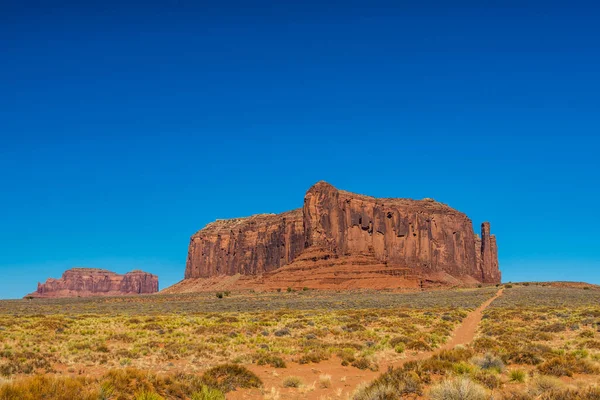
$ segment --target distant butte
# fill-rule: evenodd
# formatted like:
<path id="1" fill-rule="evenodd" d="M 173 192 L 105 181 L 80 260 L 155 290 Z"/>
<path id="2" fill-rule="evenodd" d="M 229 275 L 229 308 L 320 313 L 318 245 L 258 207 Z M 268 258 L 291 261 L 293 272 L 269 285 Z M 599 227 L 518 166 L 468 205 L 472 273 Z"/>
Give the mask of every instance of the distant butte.
<path id="1" fill-rule="evenodd" d="M 339 190 L 325 182 L 319 182 L 310 188 L 305 195 L 303 208 L 279 214 L 262 214 L 249 217 L 215 221 L 193 235 L 190 241 L 184 280 L 164 291 L 168 293 L 187 292 L 220 288 L 259 288 L 270 289 L 290 287 L 295 288 L 350 289 L 417 288 L 432 286 L 452 286 L 501 283 L 501 275 L 498 263 L 496 239 L 490 232 L 490 223 L 484 222 L 481 227 L 481 236 L 475 234 L 471 220 L 464 214 L 442 203 L 429 199 L 418 200 L 395 198 L 375 198 Z"/>
<path id="2" fill-rule="evenodd" d="M 158 292 L 158 276 L 139 270 L 135 270 L 122 275 L 107 270 L 94 268 L 73 268 L 64 272 L 60 279 L 49 278 L 45 283 L 38 283 L 38 287 L 36 291 L 25 296 L 27 298 L 45 298 L 78 297 L 134 295 L 141 294 L 149 294 Z"/>

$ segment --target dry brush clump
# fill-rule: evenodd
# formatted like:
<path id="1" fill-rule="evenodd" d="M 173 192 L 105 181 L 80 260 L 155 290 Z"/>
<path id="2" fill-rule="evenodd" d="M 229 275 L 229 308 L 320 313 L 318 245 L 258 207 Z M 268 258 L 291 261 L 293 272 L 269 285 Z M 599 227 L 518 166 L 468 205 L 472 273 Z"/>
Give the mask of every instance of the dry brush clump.
<path id="1" fill-rule="evenodd" d="M 78 377 L 62 377 L 38 375 L 26 378 L 17 379 L 0 385 L 0 400 L 63 400 L 67 399 L 96 400 L 145 400 L 166 399 L 221 400 L 225 398 L 223 394 L 238 388 L 259 387 L 263 384 L 254 374 L 242 367 L 236 366 L 224 365 L 208 370 L 202 376 L 194 375 L 178 374 L 172 375 L 159 375 L 144 371 L 129 368 L 117 370 L 111 370 L 97 379 Z"/>
<path id="2" fill-rule="evenodd" d="M 381 375 L 371 383 L 358 388 L 353 395 L 353 400 L 375 400 L 380 399 L 391 400 L 400 399 L 405 396 L 410 395 L 421 395 L 423 391 L 422 383 L 420 377 L 415 373 L 411 371 L 405 371 L 401 369 L 391 369 Z"/>
<path id="3" fill-rule="evenodd" d="M 433 386 L 429 392 L 429 398 L 433 400 L 486 400 L 490 397 L 484 388 L 467 377 L 458 377 L 456 378 L 444 380 L 440 383 Z"/>

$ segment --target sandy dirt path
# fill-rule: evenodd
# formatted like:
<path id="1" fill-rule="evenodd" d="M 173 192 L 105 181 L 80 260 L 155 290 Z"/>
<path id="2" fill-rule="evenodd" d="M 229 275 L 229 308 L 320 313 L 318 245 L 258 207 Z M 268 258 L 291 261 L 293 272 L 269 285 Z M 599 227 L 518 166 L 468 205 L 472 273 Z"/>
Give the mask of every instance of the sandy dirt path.
<path id="1" fill-rule="evenodd" d="M 389 367 L 398 367 L 409 361 L 421 360 L 426 359 L 443 350 L 451 349 L 459 345 L 469 344 L 474 338 L 485 309 L 495 300 L 502 295 L 504 289 L 500 289 L 496 294 L 467 315 L 454 331 L 448 342 L 436 350 L 409 355 L 399 360 L 388 362 L 383 361 L 379 363 L 380 370 L 376 372 L 372 371 L 363 371 L 353 367 L 344 367 L 336 357 L 318 364 L 301 365 L 297 364 L 290 365 L 285 369 L 275 369 L 268 366 L 249 365 L 247 367 L 259 376 L 264 384 L 263 389 L 239 390 L 227 394 L 226 398 L 234 400 L 249 399 L 271 399 L 275 400 L 294 399 L 324 400 L 329 399 L 348 399 L 359 384 L 373 380 Z M 282 381 L 289 376 L 295 376 L 300 378 L 305 386 L 301 388 L 282 388 Z M 320 387 L 320 375 L 330 375 L 331 382 L 330 387 Z"/>

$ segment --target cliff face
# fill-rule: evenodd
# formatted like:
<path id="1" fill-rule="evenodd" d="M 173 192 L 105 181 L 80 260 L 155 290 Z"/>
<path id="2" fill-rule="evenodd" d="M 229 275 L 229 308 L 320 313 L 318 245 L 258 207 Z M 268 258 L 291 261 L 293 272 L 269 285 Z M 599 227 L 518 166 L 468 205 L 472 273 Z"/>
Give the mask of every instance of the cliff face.
<path id="1" fill-rule="evenodd" d="M 121 275 L 103 269 L 83 268 L 73 268 L 64 272 L 60 279 L 49 278 L 45 283 L 38 283 L 37 291 L 25 296 L 28 297 L 80 297 L 103 296 L 112 296 L 138 294 L 148 294 L 158 292 L 158 277 L 154 275 L 141 271 L 134 271 Z"/>
<path id="2" fill-rule="evenodd" d="M 304 249 L 304 240 L 302 210 L 298 209 L 277 215 L 273 214 L 256 215 L 252 217 L 215 221 L 191 237 L 189 248 L 185 274 L 185 278 L 205 278 L 218 275 L 233 275 L 237 274 L 250 275 L 260 274 L 274 270 L 291 262 Z"/>
<path id="3" fill-rule="evenodd" d="M 424 278 L 441 273 L 456 277 L 469 277 L 479 282 L 500 283 L 495 236 L 491 235 L 489 222 L 482 224 L 481 239 L 474 233 L 472 222 L 466 215 L 433 200 L 381 199 L 341 191 L 324 182 L 319 182 L 307 191 L 302 209 L 278 215 L 263 215 L 212 223 L 192 237 L 190 243 L 185 278 L 206 278 L 221 275 L 257 275 L 276 270 L 295 261 L 305 264 L 313 258 L 299 255 L 314 254 L 318 248 L 319 259 L 336 258 L 338 264 L 352 265 L 361 257 L 366 257 L 378 271 L 411 271 L 412 275 Z"/>

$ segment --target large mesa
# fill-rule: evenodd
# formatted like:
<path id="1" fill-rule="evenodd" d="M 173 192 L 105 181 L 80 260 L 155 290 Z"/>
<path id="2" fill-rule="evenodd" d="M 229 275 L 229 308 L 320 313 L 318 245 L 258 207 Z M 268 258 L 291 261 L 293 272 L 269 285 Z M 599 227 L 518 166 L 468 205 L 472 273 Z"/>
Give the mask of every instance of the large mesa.
<path id="1" fill-rule="evenodd" d="M 24 297 L 31 298 L 31 297 L 42 298 L 77 297 L 106 296 L 111 296 L 145 294 L 149 294 L 158 292 L 158 276 L 139 270 L 135 270 L 122 275 L 104 269 L 90 268 L 73 268 L 65 271 L 59 279 L 50 278 L 44 283 L 38 283 L 38 287 L 36 291 Z"/>
<path id="2" fill-rule="evenodd" d="M 295 286 L 337 288 L 378 287 L 417 287 L 432 283 L 455 285 L 483 283 L 499 283 L 501 279 L 498 263 L 496 241 L 488 222 L 482 223 L 481 236 L 475 234 L 471 220 L 464 214 L 446 205 L 430 199 L 418 200 L 395 198 L 375 198 L 339 190 L 325 182 L 319 182 L 310 188 L 305 195 L 303 208 L 280 214 L 266 214 L 243 218 L 216 221 L 194 234 L 190 241 L 184 281 L 238 276 L 237 285 L 251 284 L 267 286 L 274 280 Z"/>

